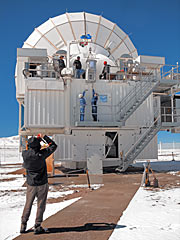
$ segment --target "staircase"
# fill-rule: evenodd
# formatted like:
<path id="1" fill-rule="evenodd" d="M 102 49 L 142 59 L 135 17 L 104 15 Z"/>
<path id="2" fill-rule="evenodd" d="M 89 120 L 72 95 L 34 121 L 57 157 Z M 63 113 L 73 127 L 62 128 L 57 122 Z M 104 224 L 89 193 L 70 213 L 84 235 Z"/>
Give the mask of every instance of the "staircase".
<path id="1" fill-rule="evenodd" d="M 126 171 L 126 170 L 128 167 L 135 159 L 147 145 L 153 138 L 161 128 L 161 124 L 159 122 L 158 124 L 158 119 L 160 119 L 160 117 L 153 122 L 153 123 L 142 135 L 137 141 L 127 152 L 123 158 L 123 160 L 121 164 L 118 168 L 116 168 L 117 171 L 122 172 Z"/>
<path id="2" fill-rule="evenodd" d="M 125 122 L 132 114 L 143 102 L 153 91 L 157 86 L 159 83 L 156 76 L 154 75 L 149 75 L 143 80 L 138 82 L 132 90 L 119 102 L 118 107 L 119 110 L 116 113 L 116 115 L 117 121 L 125 123 Z"/>

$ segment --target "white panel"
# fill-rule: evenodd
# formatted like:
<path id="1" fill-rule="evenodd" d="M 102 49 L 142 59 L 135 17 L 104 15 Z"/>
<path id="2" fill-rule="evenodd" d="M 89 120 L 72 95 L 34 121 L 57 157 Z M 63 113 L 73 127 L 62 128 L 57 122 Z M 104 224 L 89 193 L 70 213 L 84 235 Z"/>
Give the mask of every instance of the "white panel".
<path id="1" fill-rule="evenodd" d="M 114 33 L 115 33 L 122 39 L 124 39 L 126 37 L 126 33 L 123 31 L 116 25 L 114 29 Z"/>
<path id="2" fill-rule="evenodd" d="M 87 163 L 88 173 L 91 174 L 103 174 L 102 157 L 103 151 L 102 146 L 94 145 L 88 145 L 86 149 L 87 153 Z"/>
<path id="3" fill-rule="evenodd" d="M 129 50 L 128 50 L 126 45 L 125 45 L 123 41 L 120 46 L 112 53 L 114 54 L 112 54 L 115 59 L 119 58 L 120 57 L 124 54 L 129 54 Z"/>
<path id="4" fill-rule="evenodd" d="M 32 46 L 33 46 L 38 42 L 41 37 L 41 34 L 39 32 L 35 31 L 28 37 L 29 38 L 25 41 Z"/>
<path id="5" fill-rule="evenodd" d="M 102 147 L 105 142 L 105 135 L 103 131 L 101 130 L 91 130 L 93 131 L 89 131 L 89 144 L 92 145 L 97 144 L 97 145 Z"/>
<path id="6" fill-rule="evenodd" d="M 165 58 L 163 57 L 152 56 L 148 56 L 140 55 L 136 60 L 142 64 L 144 63 L 145 64 L 150 64 L 154 65 L 152 64 L 159 65 L 157 64 L 161 65 L 164 65 L 165 63 Z"/>
<path id="7" fill-rule="evenodd" d="M 81 46 L 80 46 L 77 44 L 72 44 L 70 47 L 70 52 L 74 54 L 73 55 L 79 54 L 78 55 L 81 53 L 81 48 L 82 50 Z M 66 47 L 65 51 L 67 49 Z"/>
<path id="8" fill-rule="evenodd" d="M 76 39 L 80 39 L 81 36 L 85 34 L 84 29 L 84 22 L 72 22 L 73 31 L 74 31 L 76 38 Z"/>
<path id="9" fill-rule="evenodd" d="M 152 93 L 137 109 L 129 118 L 128 120 L 127 118 L 126 125 L 129 126 L 146 126 L 146 124 L 148 124 L 147 126 L 149 126 L 152 122 L 154 120 L 153 109 L 153 98 Z"/>
<path id="10" fill-rule="evenodd" d="M 83 12 L 79 12 L 77 13 L 67 13 L 71 22 L 74 21 L 84 21 L 84 13 Z"/>
<path id="11" fill-rule="evenodd" d="M 41 59 L 42 60 L 47 58 L 47 50 L 45 49 L 36 49 L 30 48 L 32 49 L 27 48 L 29 49 L 23 48 L 18 48 L 17 51 L 17 57 L 19 62 L 19 59 L 20 61 L 19 57 L 23 57 L 23 59 L 21 59 L 22 63 L 24 61 L 28 61 L 29 57 L 40 57 Z M 25 60 L 24 56 L 25 57 L 27 58 Z"/>
<path id="12" fill-rule="evenodd" d="M 29 58 L 23 57 L 18 57 L 16 68 L 17 68 L 16 86 L 16 93 L 17 97 L 21 97 L 24 96 L 25 90 L 25 80 L 24 76 L 22 72 L 24 68 L 24 62 L 29 60 L 27 59 Z"/>
<path id="13" fill-rule="evenodd" d="M 99 61 L 103 60 L 103 58 L 107 58 L 108 62 L 110 59 L 106 57 L 109 55 L 108 51 L 103 48 L 103 47 L 93 43 L 89 43 L 91 44 L 88 44 L 87 48 L 88 50 L 90 46 L 92 48 L 92 52 L 95 52 L 97 54 L 96 56 L 97 60 L 98 58 L 97 65 Z M 101 54 L 101 56 L 99 55 L 98 57 L 98 54 Z M 114 66 L 114 63 L 113 64 Z M 103 64 L 102 65 L 103 67 Z"/>
<path id="14" fill-rule="evenodd" d="M 86 17 L 86 21 L 95 22 L 93 23 L 98 23 L 99 22 L 99 18 L 100 16 L 88 13 L 85 13 Z"/>
<path id="15" fill-rule="evenodd" d="M 26 92 L 25 99 L 25 126 L 30 127 L 40 127 L 47 128 L 63 127 L 64 125 L 64 96 L 63 92 L 59 91 L 54 91 L 30 90 Z"/>
<path id="16" fill-rule="evenodd" d="M 55 161 L 59 161 L 57 160 L 64 161 L 72 161 L 72 135 L 66 135 L 60 134 L 62 135 L 55 135 L 55 142 L 57 143 L 58 147 L 54 154 L 55 154 Z"/>
<path id="17" fill-rule="evenodd" d="M 132 146 L 134 144 L 135 140 L 135 134 L 133 133 L 136 133 L 132 130 L 121 130 L 119 134 L 119 149 L 120 153 L 122 150 L 123 152 L 124 157 L 125 155 Z"/>
<path id="18" fill-rule="evenodd" d="M 57 48 L 64 46 L 64 43 L 60 36 L 55 28 L 53 29 L 46 34 L 45 37 L 47 37 L 47 39 L 53 43 Z"/>
<path id="19" fill-rule="evenodd" d="M 45 38 L 41 38 L 37 44 L 34 46 L 37 48 L 46 48 L 47 50 L 48 55 L 52 56 L 53 55 L 55 51 L 57 51 L 54 46 L 49 43 Z"/>
<path id="20" fill-rule="evenodd" d="M 89 144 L 89 140 L 88 131 L 73 131 L 72 133 L 73 139 L 72 137 L 73 151 L 73 160 L 78 161 L 85 161 L 87 160 L 86 149 L 87 144 Z M 82 140 L 83 138 L 83 142 Z"/>
<path id="21" fill-rule="evenodd" d="M 93 42 L 95 39 L 96 34 L 97 30 L 98 24 L 96 24 L 89 22 L 86 21 L 86 31 L 88 35 L 89 33 L 92 37 Z"/>
<path id="22" fill-rule="evenodd" d="M 64 83 L 57 80 L 43 80 L 35 79 L 33 80 L 28 80 L 27 82 L 27 86 L 28 90 L 64 90 Z"/>
<path id="23" fill-rule="evenodd" d="M 105 29 L 106 28 L 101 25 L 99 28 L 98 35 L 96 42 L 97 43 L 101 45 L 101 46 L 105 46 L 103 45 L 105 44 L 107 39 L 109 36 L 111 32 L 111 30 Z"/>
<path id="24" fill-rule="evenodd" d="M 51 30 L 53 27 L 54 29 L 54 27 L 53 23 L 49 20 L 47 21 L 41 25 L 37 28 L 42 34 L 44 34 Z"/>
<path id="25" fill-rule="evenodd" d="M 128 48 L 130 52 L 132 52 L 136 49 L 135 48 L 133 44 L 129 38 L 129 37 L 124 40 L 124 41 Z"/>
<path id="26" fill-rule="evenodd" d="M 57 27 L 63 36 L 63 38 L 67 41 L 69 41 L 74 40 L 74 39 L 71 28 L 70 29 L 70 24 L 68 23 L 66 23 Z"/>
<path id="27" fill-rule="evenodd" d="M 56 17 L 52 18 L 53 23 L 57 26 L 65 23 L 68 21 L 66 14 L 62 14 L 64 15 L 60 15 Z"/>
<path id="28" fill-rule="evenodd" d="M 113 32 L 108 42 L 109 42 L 109 46 L 111 50 L 111 51 L 116 47 L 117 47 L 119 43 L 120 43 L 122 39 Z M 108 47 L 108 44 L 107 45 Z"/>
<path id="29" fill-rule="evenodd" d="M 102 25 L 111 30 L 113 29 L 114 25 L 114 23 L 110 21 L 109 20 L 104 18 L 105 17 L 101 17 L 101 25 Z"/>

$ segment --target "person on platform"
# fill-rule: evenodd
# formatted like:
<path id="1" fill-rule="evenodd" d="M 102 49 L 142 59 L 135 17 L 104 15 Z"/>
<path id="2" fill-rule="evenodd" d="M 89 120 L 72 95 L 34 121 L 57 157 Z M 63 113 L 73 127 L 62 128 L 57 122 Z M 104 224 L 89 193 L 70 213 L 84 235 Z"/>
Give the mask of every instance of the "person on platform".
<path id="1" fill-rule="evenodd" d="M 91 101 L 92 109 L 92 113 L 93 121 L 97 121 L 97 108 L 98 94 L 94 92 L 96 91 L 93 89 L 92 92 L 92 97 Z"/>
<path id="2" fill-rule="evenodd" d="M 40 234 L 46 232 L 41 226 L 43 219 L 43 214 L 45 210 L 48 191 L 48 183 L 47 168 L 45 160 L 56 150 L 57 146 L 55 142 L 46 135 L 39 134 L 38 137 L 32 137 L 28 139 L 28 150 L 24 150 L 22 153 L 23 161 L 23 166 L 26 170 L 27 178 L 27 186 L 26 201 L 21 219 L 21 224 L 20 233 L 26 233 L 27 222 L 30 216 L 31 210 L 35 197 L 37 197 L 37 210 L 34 228 L 34 234 Z M 49 146 L 41 150 L 41 141 L 46 142 Z"/>
<path id="3" fill-rule="evenodd" d="M 75 78 L 80 78 L 82 74 L 83 78 L 85 78 L 84 73 L 86 72 L 82 69 L 82 65 L 80 60 L 80 56 L 79 55 L 75 61 L 74 61 L 73 65 L 75 69 Z"/>
<path id="4" fill-rule="evenodd" d="M 110 65 L 106 63 L 108 62 L 106 61 L 104 61 L 104 66 L 102 72 L 99 77 L 101 79 L 107 79 L 108 76 L 110 72 Z"/>
<path id="5" fill-rule="evenodd" d="M 84 90 L 82 94 L 79 94 L 80 104 L 80 121 L 84 121 L 85 113 L 85 109 L 86 101 L 84 97 L 85 97 L 86 90 L 85 92 Z"/>
<path id="6" fill-rule="evenodd" d="M 61 73 L 62 71 L 66 66 L 64 61 L 64 57 L 65 56 L 61 55 L 58 61 L 59 63 L 59 71 L 61 77 L 62 75 Z"/>

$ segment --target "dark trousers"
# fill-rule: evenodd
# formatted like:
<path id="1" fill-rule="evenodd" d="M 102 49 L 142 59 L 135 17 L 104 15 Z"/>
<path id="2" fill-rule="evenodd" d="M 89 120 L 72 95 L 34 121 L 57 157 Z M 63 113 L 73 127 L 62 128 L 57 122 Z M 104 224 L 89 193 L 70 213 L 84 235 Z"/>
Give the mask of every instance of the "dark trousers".
<path id="1" fill-rule="evenodd" d="M 26 224 L 29 218 L 34 199 L 37 197 L 37 208 L 35 224 L 41 224 L 41 223 L 43 220 L 43 214 L 45 210 L 47 197 L 48 191 L 48 187 L 49 189 L 48 183 L 45 184 L 40 186 L 33 186 L 27 185 L 26 201 L 22 216 L 21 221 L 24 224 Z"/>
<path id="2" fill-rule="evenodd" d="M 107 73 L 103 73 L 99 75 L 99 79 L 106 79 Z"/>
<path id="3" fill-rule="evenodd" d="M 97 106 L 93 106 L 92 109 L 92 113 L 93 121 L 97 121 Z"/>

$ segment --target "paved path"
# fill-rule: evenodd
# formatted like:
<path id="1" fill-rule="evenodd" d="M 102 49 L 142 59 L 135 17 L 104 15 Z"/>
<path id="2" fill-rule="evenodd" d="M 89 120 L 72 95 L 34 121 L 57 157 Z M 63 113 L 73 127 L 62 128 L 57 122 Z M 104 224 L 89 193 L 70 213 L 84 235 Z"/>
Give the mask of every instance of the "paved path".
<path id="1" fill-rule="evenodd" d="M 97 190 L 89 191 L 78 201 L 47 219 L 43 222 L 42 226 L 49 228 L 51 233 L 39 235 L 35 235 L 31 232 L 18 236 L 15 240 L 32 240 L 36 239 L 41 240 L 61 240 L 59 239 L 68 240 L 105 240 L 109 238 L 121 215 L 128 205 L 130 201 L 138 189 L 141 181 L 142 174 L 126 174 L 122 175 L 110 174 L 103 175 L 103 180 L 104 186 Z M 118 226 L 120 229 L 126 226 Z M 86 181 L 82 179 L 80 182 Z M 62 181 L 62 177 L 61 179 L 58 181 Z M 59 179 L 54 179 L 57 181 Z"/>

